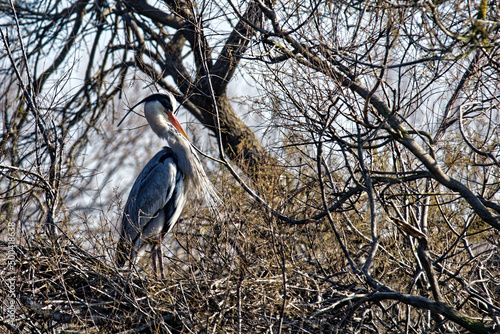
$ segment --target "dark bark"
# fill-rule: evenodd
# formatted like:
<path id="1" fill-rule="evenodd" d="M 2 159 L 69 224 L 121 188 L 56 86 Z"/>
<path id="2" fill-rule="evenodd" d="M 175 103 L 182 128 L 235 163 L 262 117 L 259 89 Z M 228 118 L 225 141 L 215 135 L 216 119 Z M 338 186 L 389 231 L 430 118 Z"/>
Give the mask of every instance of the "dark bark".
<path id="1" fill-rule="evenodd" d="M 449 306 L 443 303 L 438 303 L 421 296 L 411 295 L 392 291 L 390 292 L 377 292 L 371 295 L 368 299 L 373 301 L 390 300 L 396 300 L 420 309 L 427 309 L 434 313 L 439 314 L 460 325 L 472 333 L 493 333 L 493 328 L 485 326 L 485 324 L 466 315 L 452 307 Z"/>
<path id="2" fill-rule="evenodd" d="M 225 154 L 239 166 L 246 174 L 250 176 L 255 180 L 259 179 L 264 173 L 266 162 L 272 161 L 273 159 L 262 146 L 260 142 L 251 129 L 238 117 L 227 96 L 224 94 L 216 97 L 217 103 L 218 116 L 220 125 L 220 135 Z M 205 96 L 199 95 L 195 95 L 191 100 L 202 112 L 201 117 L 199 114 L 197 119 L 214 133 L 218 134 L 217 128 L 218 126 L 216 117 L 211 99 Z"/>
<path id="3" fill-rule="evenodd" d="M 220 125 L 220 137 L 225 154 L 239 166 L 244 172 L 255 180 L 266 174 L 263 170 L 266 161 L 273 161 L 272 157 L 264 149 L 252 130 L 240 119 L 232 106 L 226 94 L 227 86 L 237 69 L 242 56 L 245 52 L 250 41 L 254 36 L 256 32 L 247 22 L 251 22 L 252 25 L 260 25 L 262 20 L 262 12 L 256 3 L 251 2 L 244 15 L 244 20 L 240 20 L 227 40 L 221 53 L 213 65 L 209 56 L 209 50 L 204 41 L 201 28 L 193 26 L 190 28 L 199 32 L 198 38 L 190 37 L 193 51 L 195 55 L 198 76 L 190 87 L 189 91 L 182 91 L 185 95 L 190 96 L 189 100 L 201 113 L 193 113 L 197 119 L 217 136 L 219 136 L 218 130 Z M 177 76 L 179 80 L 175 83 L 180 87 L 185 87 L 185 74 Z M 217 102 L 217 111 L 213 105 L 214 97 Z M 210 75 L 205 75 L 207 68 Z M 210 82 L 206 79 L 210 77 Z"/>
<path id="4" fill-rule="evenodd" d="M 232 160 L 249 176 L 256 180 L 259 175 L 266 175 L 261 171 L 264 161 L 273 160 L 263 147 L 251 129 L 241 121 L 231 104 L 226 94 L 227 85 L 232 79 L 242 57 L 255 33 L 252 25 L 260 26 L 262 19 L 261 10 L 255 2 L 250 2 L 242 20 L 238 22 L 226 42 L 220 54 L 216 60 L 212 61 L 212 51 L 205 38 L 201 20 L 197 18 L 190 2 L 175 2 L 167 1 L 167 5 L 175 15 L 170 15 L 142 1 L 129 1 L 128 5 L 137 13 L 150 19 L 155 23 L 178 29 L 176 33 L 168 43 L 161 41 L 164 52 L 164 61 L 162 67 L 164 74 L 173 78 L 179 90 L 184 96 L 180 100 L 189 111 L 206 127 L 219 138 L 219 124 L 224 153 Z M 195 59 L 196 75 L 194 80 L 184 66 L 182 58 L 182 49 L 185 42 L 189 44 Z M 217 111 L 214 107 L 214 97 L 217 102 Z"/>

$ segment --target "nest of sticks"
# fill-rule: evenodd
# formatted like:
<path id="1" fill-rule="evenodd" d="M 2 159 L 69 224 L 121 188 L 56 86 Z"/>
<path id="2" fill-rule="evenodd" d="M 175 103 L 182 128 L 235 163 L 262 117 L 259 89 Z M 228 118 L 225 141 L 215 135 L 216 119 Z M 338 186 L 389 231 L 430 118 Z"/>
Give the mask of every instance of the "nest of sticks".
<path id="1" fill-rule="evenodd" d="M 222 273 L 211 272 L 211 268 L 202 269 L 188 264 L 163 280 L 158 279 L 152 272 L 139 266 L 130 270 L 117 269 L 109 258 L 92 254 L 68 240 L 55 243 L 44 240 L 32 240 L 28 246 L 16 246 L 15 321 L 10 323 L 4 316 L 0 324 L 14 333 L 43 333 L 54 332 L 77 333 L 139 333 L 260 332 L 309 332 L 330 331 L 341 328 L 345 331 L 360 329 L 373 319 L 367 305 L 352 302 L 348 295 L 364 292 L 362 288 L 347 282 L 348 273 L 339 273 L 334 277 L 325 277 L 296 270 L 293 275 L 287 271 L 252 273 L 245 269 L 233 268 Z M 5 303 L 9 298 L 9 276 L 3 273 L 0 283 L 0 293 Z M 1 242 L 0 247 L 2 254 L 6 254 L 8 245 Z"/>

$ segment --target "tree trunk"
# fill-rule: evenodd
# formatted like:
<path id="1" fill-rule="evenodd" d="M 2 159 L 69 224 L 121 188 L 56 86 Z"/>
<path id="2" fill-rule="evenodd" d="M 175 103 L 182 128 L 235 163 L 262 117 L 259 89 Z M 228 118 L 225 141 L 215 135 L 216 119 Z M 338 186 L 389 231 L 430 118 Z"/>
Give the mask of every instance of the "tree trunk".
<path id="1" fill-rule="evenodd" d="M 245 173 L 255 181 L 260 180 L 265 173 L 266 167 L 274 159 L 263 147 L 255 134 L 238 116 L 225 93 L 216 97 L 217 105 L 217 112 L 213 106 L 212 100 L 200 95 L 193 96 L 191 100 L 200 110 L 202 114 L 195 114 L 196 118 L 219 138 L 219 131 L 215 130 L 220 127 L 220 137 L 224 151 L 228 158 L 235 162 Z M 219 122 L 216 120 L 218 115 Z"/>

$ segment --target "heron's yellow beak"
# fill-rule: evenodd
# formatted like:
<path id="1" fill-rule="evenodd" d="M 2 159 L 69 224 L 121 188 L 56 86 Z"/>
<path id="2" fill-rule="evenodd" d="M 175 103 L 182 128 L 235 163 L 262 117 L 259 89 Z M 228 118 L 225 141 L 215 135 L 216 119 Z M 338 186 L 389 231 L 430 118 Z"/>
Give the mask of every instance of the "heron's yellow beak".
<path id="1" fill-rule="evenodd" d="M 189 141 L 189 139 L 187 135 L 176 117 L 172 112 L 168 112 L 167 115 L 168 115 L 168 119 L 175 128 Z"/>

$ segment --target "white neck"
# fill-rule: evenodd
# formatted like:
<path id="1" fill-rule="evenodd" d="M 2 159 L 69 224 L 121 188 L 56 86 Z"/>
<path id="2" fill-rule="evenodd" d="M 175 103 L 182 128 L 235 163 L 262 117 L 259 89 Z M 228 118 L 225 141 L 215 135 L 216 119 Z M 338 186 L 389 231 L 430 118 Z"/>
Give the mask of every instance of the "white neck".
<path id="1" fill-rule="evenodd" d="M 174 152 L 180 169 L 185 173 L 188 178 L 192 176 L 193 170 L 192 165 L 189 161 L 198 160 L 197 157 L 192 157 L 193 153 L 191 149 L 191 145 L 188 140 L 173 127 L 168 120 L 159 102 L 151 101 L 145 110 L 145 116 L 152 129 L 157 135 L 159 137 L 166 140 L 169 146 Z"/>

